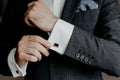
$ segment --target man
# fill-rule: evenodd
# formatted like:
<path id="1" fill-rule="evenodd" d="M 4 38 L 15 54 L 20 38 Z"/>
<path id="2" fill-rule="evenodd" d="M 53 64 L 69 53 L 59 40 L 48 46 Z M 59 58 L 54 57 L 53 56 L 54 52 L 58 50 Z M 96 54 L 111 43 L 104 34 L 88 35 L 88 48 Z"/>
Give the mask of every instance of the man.
<path id="1" fill-rule="evenodd" d="M 102 80 L 101 72 L 103 71 L 108 74 L 116 76 L 120 76 L 120 63 L 119 59 L 120 55 L 120 17 L 120 9 L 116 0 L 68 0 L 64 1 L 60 4 L 59 0 L 54 1 L 46 0 L 42 1 L 42 0 L 31 2 L 28 6 L 27 12 L 25 9 L 21 10 L 22 5 L 24 8 L 27 2 L 14 0 L 12 3 L 17 3 L 11 6 L 14 7 L 9 11 L 10 8 L 6 11 L 6 15 L 3 21 L 4 30 L 8 29 L 7 31 L 12 38 L 8 42 L 8 37 L 3 37 L 2 41 L 8 43 L 1 43 L 3 46 L 3 52 L 7 55 L 10 50 L 8 58 L 8 63 L 11 71 L 14 77 L 21 76 L 26 76 L 26 80 Z M 25 19 L 26 25 L 23 20 L 24 19 L 23 14 L 25 12 Z M 9 7 L 11 1 L 8 1 Z M 10 18 L 14 18 L 12 22 Z M 26 67 L 27 69 L 27 76 L 26 73 Z M 64 8 L 62 8 L 63 5 L 64 3 Z M 7 22 L 9 24 L 6 24 L 6 20 Z M 13 29 L 11 32 L 11 27 Z M 19 1 L 19 5 L 17 4 Z M 7 15 L 9 12 L 9 16 Z M 61 16 L 60 18 L 59 20 L 59 16 Z M 46 2 L 51 1 L 48 3 Z M 62 10 L 62 15 L 61 13 Z"/>

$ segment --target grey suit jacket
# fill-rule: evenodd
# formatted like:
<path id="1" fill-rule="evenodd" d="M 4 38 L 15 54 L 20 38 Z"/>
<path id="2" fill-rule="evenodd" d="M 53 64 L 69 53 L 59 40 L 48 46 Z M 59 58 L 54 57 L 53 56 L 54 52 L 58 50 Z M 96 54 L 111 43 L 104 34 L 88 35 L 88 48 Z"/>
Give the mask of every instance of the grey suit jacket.
<path id="1" fill-rule="evenodd" d="M 101 72 L 104 72 L 110 75 L 116 76 L 120 76 L 120 8 L 119 8 L 117 0 L 94 0 L 98 5 L 98 9 L 89 9 L 89 7 L 87 11 L 80 11 L 78 7 L 81 0 L 66 0 L 66 1 L 63 12 L 61 18 L 62 19 L 74 25 L 75 25 L 74 31 L 73 32 L 69 43 L 64 55 L 62 55 L 62 56 L 55 52 L 51 50 L 50 49 L 50 54 L 51 54 L 47 59 L 45 58 L 40 62 L 34 63 L 30 63 L 28 67 L 28 75 L 26 76 L 26 80 L 102 80 L 102 77 Z M 1 27 L 0 32 L 1 32 L 0 36 L 11 36 L 11 40 L 7 37 L 2 37 L 0 45 L 0 52 L 1 50 L 0 59 L 0 64 L 2 64 L 2 66 L 0 66 L 0 71 L 2 74 L 7 75 L 11 73 L 1 70 L 2 68 L 6 67 L 6 71 L 10 68 L 7 68 L 5 63 L 7 63 L 6 58 L 10 50 L 17 45 L 17 43 L 20 39 L 22 36 L 30 34 L 39 35 L 47 39 L 48 38 L 47 33 L 44 32 L 37 29 L 34 29 L 29 27 L 24 23 L 23 18 L 24 20 L 24 15 L 23 15 L 27 8 L 27 3 L 31 1 L 30 0 L 26 0 L 26 2 L 25 2 L 21 0 L 13 0 L 12 2 L 17 4 L 11 5 L 10 4 L 11 1 L 8 1 L 9 5 L 6 10 Z M 5 34 L 5 33 L 9 33 L 10 34 Z"/>

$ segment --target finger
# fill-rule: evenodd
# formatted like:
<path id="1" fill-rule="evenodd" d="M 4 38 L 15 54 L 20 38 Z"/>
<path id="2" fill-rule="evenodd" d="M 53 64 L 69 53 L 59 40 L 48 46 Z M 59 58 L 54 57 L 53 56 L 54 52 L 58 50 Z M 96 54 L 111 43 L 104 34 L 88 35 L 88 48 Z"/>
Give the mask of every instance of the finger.
<path id="1" fill-rule="evenodd" d="M 45 56 L 47 56 L 45 57 L 49 56 L 49 52 L 48 51 L 44 46 L 40 45 L 38 47 L 37 45 L 37 50 Z"/>
<path id="2" fill-rule="evenodd" d="M 36 62 L 38 61 L 38 58 L 32 55 L 29 55 L 25 53 L 20 53 L 23 54 L 19 57 L 21 61 L 25 61 Z"/>
<path id="3" fill-rule="evenodd" d="M 24 55 L 26 60 L 32 62 L 37 62 L 38 61 L 37 57 L 36 57 L 32 55 Z"/>
<path id="4" fill-rule="evenodd" d="M 29 2 L 28 7 L 33 6 L 33 4 L 37 1 L 34 1 L 30 3 Z"/>
<path id="5" fill-rule="evenodd" d="M 33 6 L 29 6 L 27 10 L 24 15 L 25 16 L 27 16 L 31 10 Z"/>
<path id="6" fill-rule="evenodd" d="M 41 60 L 42 56 L 38 50 L 36 49 L 31 48 L 27 48 L 25 51 L 26 54 L 32 55 L 36 57 L 37 59 L 38 57 L 39 62 Z"/>
<path id="7" fill-rule="evenodd" d="M 27 36 L 29 41 L 37 42 L 41 44 L 48 49 L 52 46 L 51 45 L 48 41 L 43 38 L 39 36 Z"/>
<path id="8" fill-rule="evenodd" d="M 40 52 L 41 54 L 43 54 L 44 56 L 46 56 L 46 57 L 49 56 L 49 52 L 48 52 L 48 49 L 44 47 L 44 46 L 38 43 L 35 42 L 30 42 L 30 43 L 28 43 L 29 45 L 27 45 L 27 47 L 31 48 Z M 35 54 L 35 56 L 39 56 L 39 55 Z M 34 53 L 39 53 L 34 51 Z M 29 53 L 33 53 L 33 52 L 29 52 Z M 41 56 L 41 55 L 40 56 Z"/>
<path id="9" fill-rule="evenodd" d="M 25 16 L 27 16 L 30 12 L 31 10 L 35 10 L 36 8 L 36 3 L 38 3 L 34 1 L 33 3 L 29 3 L 28 6 L 28 8 L 24 15 Z"/>

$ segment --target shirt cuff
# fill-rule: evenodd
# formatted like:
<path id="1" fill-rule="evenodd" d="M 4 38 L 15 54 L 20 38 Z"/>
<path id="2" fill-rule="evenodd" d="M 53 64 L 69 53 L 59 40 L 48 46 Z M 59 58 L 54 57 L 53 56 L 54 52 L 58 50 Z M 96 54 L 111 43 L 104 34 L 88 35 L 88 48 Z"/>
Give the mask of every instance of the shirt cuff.
<path id="1" fill-rule="evenodd" d="M 26 70 L 28 63 L 28 62 L 24 65 L 20 67 L 19 67 L 15 61 L 14 55 L 15 57 L 16 48 L 15 48 L 11 50 L 9 55 L 8 56 L 8 65 L 11 71 L 14 78 L 16 77 L 25 76 L 26 74 Z"/>
<path id="2" fill-rule="evenodd" d="M 74 27 L 75 26 L 63 20 L 59 19 L 57 20 L 59 21 L 57 21 L 51 34 L 50 35 L 49 39 L 47 40 L 53 45 L 51 46 L 53 47 L 49 48 L 57 52 L 62 55 L 63 55 L 66 49 L 72 34 Z"/>

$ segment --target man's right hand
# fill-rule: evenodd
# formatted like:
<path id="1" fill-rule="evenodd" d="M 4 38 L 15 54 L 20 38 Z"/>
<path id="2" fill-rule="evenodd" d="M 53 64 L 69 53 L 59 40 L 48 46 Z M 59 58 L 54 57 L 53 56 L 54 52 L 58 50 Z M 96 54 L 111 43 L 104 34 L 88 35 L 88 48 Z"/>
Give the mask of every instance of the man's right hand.
<path id="1" fill-rule="evenodd" d="M 26 35 L 28 36 L 23 36 L 21 40 L 19 41 L 15 56 L 16 61 L 19 66 L 25 65 L 27 61 L 34 62 L 40 61 L 42 59 L 42 55 L 47 56 L 45 57 L 49 56 L 49 54 L 48 50 L 50 47 L 50 43 L 46 40 L 39 36 L 31 35 Z"/>

